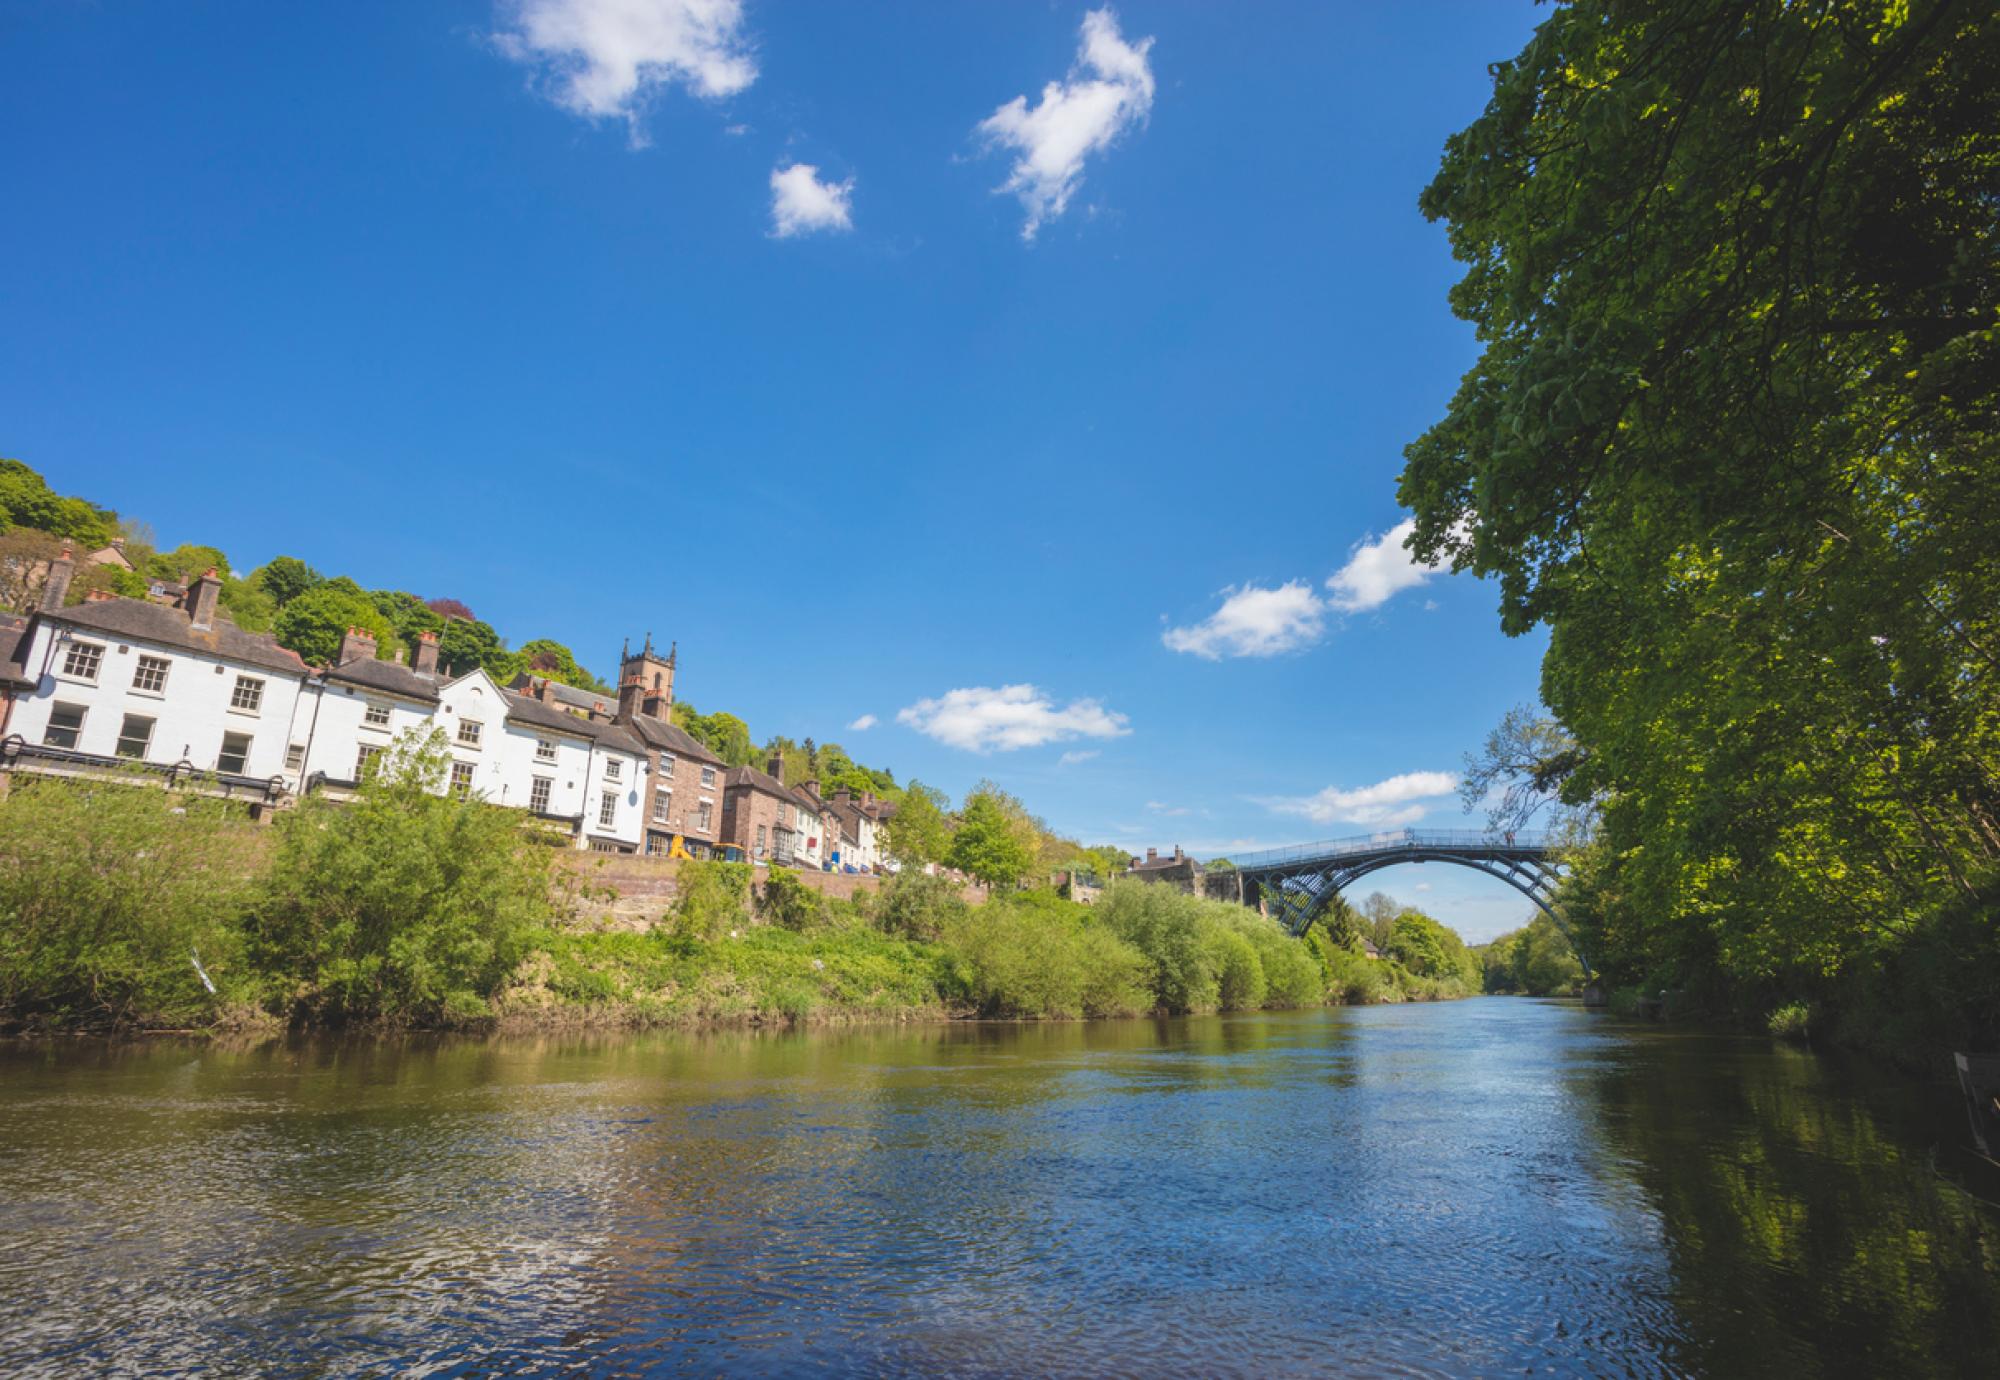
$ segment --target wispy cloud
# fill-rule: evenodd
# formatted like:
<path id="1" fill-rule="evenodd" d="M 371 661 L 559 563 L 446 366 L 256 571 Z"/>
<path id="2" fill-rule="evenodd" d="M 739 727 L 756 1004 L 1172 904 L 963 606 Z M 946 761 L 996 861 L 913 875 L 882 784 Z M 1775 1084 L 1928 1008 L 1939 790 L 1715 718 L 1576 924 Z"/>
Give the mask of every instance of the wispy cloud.
<path id="1" fill-rule="evenodd" d="M 879 721 L 876 716 L 871 713 L 865 713 L 846 724 L 849 731 L 864 732 L 876 726 Z"/>
<path id="2" fill-rule="evenodd" d="M 1205 619 L 1186 627 L 1169 627 L 1161 636 L 1166 647 L 1210 660 L 1232 657 L 1269 657 L 1292 651 L 1318 641 L 1324 632 L 1324 605 L 1311 586 L 1301 580 L 1270 588 L 1249 585 L 1225 588 L 1221 605 Z"/>
<path id="3" fill-rule="evenodd" d="M 1330 786 L 1308 797 L 1262 797 L 1257 802 L 1278 813 L 1303 817 L 1319 824 L 1347 823 L 1377 828 L 1398 828 L 1415 822 L 1434 808 L 1432 803 L 1454 794 L 1459 778 L 1450 772 L 1422 771 L 1398 774 L 1369 786 L 1347 789 Z"/>
<path id="4" fill-rule="evenodd" d="M 816 231 L 844 231 L 852 229 L 851 200 L 855 180 L 851 177 L 841 182 L 822 180 L 815 164 L 796 163 L 774 169 L 769 177 L 772 194 L 772 235 L 777 238 L 787 238 Z"/>
<path id="5" fill-rule="evenodd" d="M 1413 518 L 1402 521 L 1378 537 L 1366 537 L 1352 548 L 1347 563 L 1326 581 L 1330 606 L 1342 612 L 1360 612 L 1378 607 L 1399 592 L 1426 582 L 1443 567 L 1418 563 L 1403 545 L 1416 526 Z"/>
<path id="6" fill-rule="evenodd" d="M 1171 806 L 1164 802 L 1149 799 L 1144 805 L 1147 810 L 1166 817 L 1183 817 L 1193 813 L 1189 807 L 1181 806 Z"/>
<path id="7" fill-rule="evenodd" d="M 1022 237 L 1032 242 L 1041 225 L 1062 215 L 1081 180 L 1086 157 L 1109 148 L 1122 133 L 1147 119 L 1156 86 L 1147 56 L 1155 40 L 1150 37 L 1126 43 L 1110 8 L 1091 11 L 1083 19 L 1078 56 L 1065 80 L 1048 82 L 1034 107 L 1021 95 L 999 107 L 976 128 L 991 146 L 1013 150 L 1017 155 L 1009 180 L 996 190 L 1016 194 L 1027 213 Z"/>
<path id="8" fill-rule="evenodd" d="M 1044 692 L 1029 683 L 995 687 L 957 688 L 940 697 L 922 700 L 899 711 L 897 720 L 947 745 L 975 752 L 1008 751 L 1079 738 L 1115 738 L 1129 733 L 1128 716 L 1108 710 L 1097 699 L 1083 698 L 1059 706 Z"/>
<path id="9" fill-rule="evenodd" d="M 703 98 L 720 99 L 744 90 L 756 80 L 757 69 L 744 28 L 741 0 L 499 0 L 496 11 L 502 25 L 493 38 L 500 52 L 532 69 L 538 87 L 558 106 L 591 120 L 624 120 L 635 148 L 646 144 L 643 119 L 650 102 L 666 87 L 680 86 Z"/>
<path id="10" fill-rule="evenodd" d="M 1086 750 L 1072 750 L 1063 752 L 1058 759 L 1057 766 L 1062 767 L 1076 765 L 1096 758 L 1101 755 L 1100 750 L 1090 749 Z"/>

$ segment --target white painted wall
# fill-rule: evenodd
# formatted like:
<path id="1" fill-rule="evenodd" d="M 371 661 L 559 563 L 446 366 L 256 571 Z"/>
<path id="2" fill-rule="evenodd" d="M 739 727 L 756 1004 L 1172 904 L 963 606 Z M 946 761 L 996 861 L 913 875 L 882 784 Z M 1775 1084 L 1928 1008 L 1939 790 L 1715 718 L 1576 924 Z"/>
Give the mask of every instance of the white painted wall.
<path id="1" fill-rule="evenodd" d="M 24 664 L 27 674 L 40 676 L 35 690 L 17 698 L 7 730 L 38 746 L 44 742 L 51 710 L 57 702 L 82 706 L 85 719 L 75 751 L 113 756 L 127 713 L 155 720 L 144 761 L 170 767 L 186 759 L 200 770 L 216 770 L 225 733 L 247 733 L 251 743 L 242 775 L 260 778 L 282 776 L 294 787 L 299 774 L 285 770 L 284 757 L 302 695 L 305 673 L 290 674 L 90 630 L 65 628 L 39 620 Z M 102 649 L 95 680 L 84 681 L 62 673 L 71 641 L 92 644 Z M 169 665 L 166 685 L 158 694 L 137 690 L 132 686 L 141 655 L 163 658 Z M 263 682 L 263 696 L 255 712 L 231 709 L 231 698 L 239 675 Z"/>
<path id="2" fill-rule="evenodd" d="M 304 696 L 293 741 L 310 747 L 303 775 L 321 773 L 338 780 L 355 780 L 360 745 L 364 743 L 385 751 L 398 736 L 413 729 L 426 729 L 431 721 L 431 705 L 342 684 L 314 681 Z M 381 705 L 389 710 L 389 724 L 383 728 L 365 723 L 369 705 Z"/>

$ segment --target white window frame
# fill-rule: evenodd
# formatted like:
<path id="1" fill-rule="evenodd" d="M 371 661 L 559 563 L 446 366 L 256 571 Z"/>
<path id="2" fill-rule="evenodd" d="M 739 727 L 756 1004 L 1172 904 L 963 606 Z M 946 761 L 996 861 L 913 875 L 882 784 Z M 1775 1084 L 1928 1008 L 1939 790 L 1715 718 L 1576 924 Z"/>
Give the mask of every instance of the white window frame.
<path id="1" fill-rule="evenodd" d="M 247 772 L 254 739 L 250 734 L 238 732 L 225 732 L 218 754 L 216 770 L 220 773 L 236 775 L 241 775 Z M 233 769 L 226 767 L 223 759 L 229 755 L 229 743 L 232 738 L 240 739 L 242 744 L 240 765 Z"/>
<path id="2" fill-rule="evenodd" d="M 701 770 L 700 785 L 706 788 L 715 786 L 715 774 L 713 766 L 705 766 Z"/>
<path id="3" fill-rule="evenodd" d="M 531 781 L 531 787 L 528 807 L 531 812 L 548 814 L 553 790 L 553 778 L 546 776 L 534 776 Z"/>
<path id="4" fill-rule="evenodd" d="M 558 760 L 558 748 L 554 739 L 538 737 L 536 742 L 535 757 L 536 762 L 553 763 Z"/>
<path id="5" fill-rule="evenodd" d="M 131 687 L 133 694 L 158 697 L 163 696 L 172 666 L 170 658 L 141 653 L 136 660 Z"/>
<path id="6" fill-rule="evenodd" d="M 122 719 L 119 734 L 114 747 L 114 756 L 144 761 L 150 749 L 152 739 L 157 729 L 157 719 L 150 716 L 127 713 Z M 130 726 L 135 720 L 146 725 L 144 738 L 140 742 L 140 750 L 135 753 L 126 751 L 126 745 L 131 739 Z"/>
<path id="7" fill-rule="evenodd" d="M 61 673 L 64 678 L 96 685 L 102 666 L 106 645 L 73 638 L 68 644 Z"/>
<path id="8" fill-rule="evenodd" d="M 699 802 L 697 820 L 697 826 L 700 831 L 706 833 L 713 832 L 713 800 L 704 799 Z"/>
<path id="9" fill-rule="evenodd" d="M 358 746 L 354 778 L 357 783 L 365 779 L 367 768 L 373 761 L 384 753 L 385 748 L 377 744 L 363 743 Z"/>
<path id="10" fill-rule="evenodd" d="M 456 741 L 458 745 L 478 750 L 483 747 L 483 722 L 478 720 L 460 719 L 457 726 Z"/>
<path id="11" fill-rule="evenodd" d="M 229 712 L 250 715 L 261 714 L 261 705 L 265 687 L 264 679 L 239 673 L 232 689 L 229 705 Z"/>
<path id="12" fill-rule="evenodd" d="M 653 801 L 652 822 L 664 824 L 668 822 L 672 798 L 672 790 L 656 789 Z"/>
<path id="13" fill-rule="evenodd" d="M 661 751 L 659 755 L 659 774 L 672 778 L 675 774 L 676 762 L 674 755 L 666 751 Z"/>
<path id="14" fill-rule="evenodd" d="M 614 827 L 616 823 L 618 796 L 616 792 L 605 791 L 601 795 L 598 822 L 600 827 Z"/>
<path id="15" fill-rule="evenodd" d="M 372 730 L 388 731 L 392 724 L 392 708 L 389 704 L 370 700 L 365 702 L 362 726 Z"/>
<path id="16" fill-rule="evenodd" d="M 472 790 L 476 764 L 470 762 L 452 761 L 450 769 L 448 788 L 451 794 L 460 799 L 468 798 Z"/>
<path id="17" fill-rule="evenodd" d="M 48 723 L 44 726 L 42 745 L 72 751 L 79 750 L 88 711 L 87 706 L 66 702 L 52 702 Z M 76 718 L 74 726 L 57 725 L 56 716 L 63 711 L 74 711 Z M 52 734 L 67 733 L 71 740 L 66 743 L 51 742 Z"/>
<path id="18" fill-rule="evenodd" d="M 285 758 L 285 770 L 297 772 L 303 770 L 306 757 L 306 745 L 299 743 L 290 743 L 287 748 Z"/>
<path id="19" fill-rule="evenodd" d="M 615 757 L 608 757 L 605 764 L 604 778 L 608 781 L 622 781 L 622 774 L 623 760 Z"/>

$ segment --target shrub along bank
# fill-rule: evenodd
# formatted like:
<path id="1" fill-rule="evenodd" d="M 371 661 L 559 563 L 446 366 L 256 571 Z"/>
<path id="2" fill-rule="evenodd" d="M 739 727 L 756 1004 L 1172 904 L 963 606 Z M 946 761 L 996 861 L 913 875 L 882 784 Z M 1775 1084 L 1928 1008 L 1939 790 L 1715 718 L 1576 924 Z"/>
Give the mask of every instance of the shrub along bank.
<path id="1" fill-rule="evenodd" d="M 1478 986 L 1446 973 L 1465 946 L 1412 924 L 1407 961 L 1370 959 L 1324 930 L 1298 941 L 1252 911 L 1138 883 L 1115 883 L 1092 908 L 1043 892 L 1017 892 L 970 906 L 950 882 L 913 873 L 851 900 L 826 898 L 787 872 L 716 862 L 683 864 L 677 898 L 649 932 L 611 932 L 582 925 L 551 848 L 509 811 L 433 793 L 447 767 L 441 741 L 401 743 L 346 806 L 311 799 L 264 831 L 222 804 L 137 783 L 22 779 L 0 804 L 0 1027 L 15 1029 L 183 1028 L 267 1025 L 690 1024 L 966 1016 L 1030 1019 L 1231 1011 L 1464 995 Z"/>

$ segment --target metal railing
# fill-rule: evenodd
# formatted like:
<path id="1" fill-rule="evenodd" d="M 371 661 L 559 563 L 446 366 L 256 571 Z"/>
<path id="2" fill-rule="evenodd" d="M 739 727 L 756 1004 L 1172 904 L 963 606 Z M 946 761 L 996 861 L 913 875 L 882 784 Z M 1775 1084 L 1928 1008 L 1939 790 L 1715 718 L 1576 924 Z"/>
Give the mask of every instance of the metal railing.
<path id="1" fill-rule="evenodd" d="M 1504 851 L 1541 852 L 1550 848 L 1550 836 L 1544 831 L 1431 830 L 1397 829 L 1356 837 L 1312 843 L 1231 856 L 1239 870 L 1252 871 L 1299 863 L 1337 860 L 1342 858 L 1404 850 L 1485 853 Z"/>
<path id="2" fill-rule="evenodd" d="M 227 797 L 252 794 L 274 802 L 288 794 L 288 783 L 283 776 L 264 778 L 199 768 L 187 759 L 169 765 L 121 755 L 108 756 L 29 742 L 16 733 L 0 741 L 0 768 L 28 770 L 63 776 L 105 776 L 132 775 L 160 777 L 168 788 L 190 788 Z"/>

